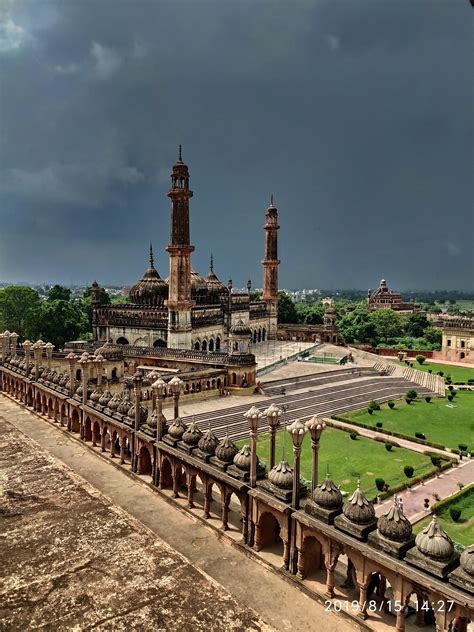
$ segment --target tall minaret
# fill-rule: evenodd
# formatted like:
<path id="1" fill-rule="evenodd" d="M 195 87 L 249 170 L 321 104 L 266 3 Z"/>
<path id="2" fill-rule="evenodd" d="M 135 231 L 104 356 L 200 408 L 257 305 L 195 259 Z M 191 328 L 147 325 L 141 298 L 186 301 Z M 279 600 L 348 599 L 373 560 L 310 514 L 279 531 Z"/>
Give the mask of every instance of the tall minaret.
<path id="1" fill-rule="evenodd" d="M 266 302 L 269 313 L 269 319 L 268 338 L 272 339 L 276 338 L 277 332 L 278 293 L 278 266 L 280 262 L 278 258 L 278 239 L 277 232 L 279 228 L 278 221 L 278 212 L 273 203 L 273 194 L 269 206 L 266 212 L 266 222 L 264 227 L 265 233 L 265 257 L 262 261 L 264 269 L 262 300 Z"/>
<path id="2" fill-rule="evenodd" d="M 180 144 L 178 160 L 174 166 L 171 176 L 172 185 L 168 195 L 172 201 L 171 218 L 170 243 L 166 249 L 170 256 L 169 295 L 166 304 L 168 308 L 168 347 L 173 348 L 191 349 L 191 309 L 195 302 L 191 298 L 191 254 L 194 250 L 194 246 L 190 245 L 189 214 L 189 201 L 193 194 L 189 187 L 189 173 L 187 165 L 183 164 Z"/>

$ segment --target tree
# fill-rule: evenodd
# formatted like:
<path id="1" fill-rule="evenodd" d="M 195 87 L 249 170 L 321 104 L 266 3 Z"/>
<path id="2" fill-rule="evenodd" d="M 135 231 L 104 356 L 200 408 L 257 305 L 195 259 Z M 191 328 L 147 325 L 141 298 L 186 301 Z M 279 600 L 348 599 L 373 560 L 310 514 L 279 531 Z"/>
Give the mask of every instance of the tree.
<path id="1" fill-rule="evenodd" d="M 252 290 L 250 293 L 250 300 L 251 302 L 255 302 L 261 300 L 262 292 L 254 291 Z"/>
<path id="2" fill-rule="evenodd" d="M 83 310 L 80 303 L 76 301 L 56 300 L 48 300 L 43 302 L 37 310 L 35 316 L 35 321 L 36 335 L 52 343 L 58 348 L 62 348 L 67 341 L 76 339 L 84 332 L 88 330 L 88 322 L 86 313 Z"/>
<path id="3" fill-rule="evenodd" d="M 356 343 L 377 345 L 377 336 L 375 324 L 371 319 L 370 314 L 365 306 L 360 306 L 353 311 L 345 314 L 338 323 L 340 334 L 346 343 Z"/>
<path id="4" fill-rule="evenodd" d="M 296 308 L 295 304 L 289 295 L 284 292 L 278 292 L 278 322 L 283 323 L 294 324 L 298 322 L 298 317 Z"/>
<path id="5" fill-rule="evenodd" d="M 31 326 L 35 310 L 40 306 L 40 299 L 38 293 L 34 289 L 24 286 L 8 286 L 0 290 L 0 321 L 3 329 L 7 329 L 18 334 L 22 339 L 31 336 Z"/>
<path id="6" fill-rule="evenodd" d="M 71 298 L 71 290 L 57 284 L 50 288 L 48 295 L 48 300 L 52 301 L 55 300 L 62 300 L 69 301 Z"/>
<path id="7" fill-rule="evenodd" d="M 441 345 L 442 339 L 442 331 L 433 327 L 429 327 L 427 328 L 426 328 L 424 333 L 424 337 L 427 341 L 433 345 Z"/>
<path id="8" fill-rule="evenodd" d="M 426 329 L 429 325 L 429 322 L 425 314 L 421 313 L 415 313 L 408 316 L 405 329 L 407 335 L 416 338 L 423 337 Z"/>
<path id="9" fill-rule="evenodd" d="M 370 318 L 375 326 L 376 335 L 378 340 L 385 343 L 388 343 L 390 339 L 394 339 L 403 335 L 403 321 L 401 316 L 396 312 L 390 309 L 383 309 L 379 310 L 376 310 L 370 313 Z"/>

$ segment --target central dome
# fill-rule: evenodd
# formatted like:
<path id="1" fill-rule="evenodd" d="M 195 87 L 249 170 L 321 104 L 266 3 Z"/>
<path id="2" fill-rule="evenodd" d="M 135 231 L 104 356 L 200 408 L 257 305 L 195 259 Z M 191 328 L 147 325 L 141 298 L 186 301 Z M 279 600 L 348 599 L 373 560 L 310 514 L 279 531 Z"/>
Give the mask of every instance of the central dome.
<path id="1" fill-rule="evenodd" d="M 150 244 L 150 259 L 149 266 L 146 270 L 143 276 L 131 289 L 129 295 L 131 303 L 139 305 L 154 307 L 164 307 L 164 302 L 168 297 L 168 285 L 160 276 L 154 265 L 152 246 Z"/>

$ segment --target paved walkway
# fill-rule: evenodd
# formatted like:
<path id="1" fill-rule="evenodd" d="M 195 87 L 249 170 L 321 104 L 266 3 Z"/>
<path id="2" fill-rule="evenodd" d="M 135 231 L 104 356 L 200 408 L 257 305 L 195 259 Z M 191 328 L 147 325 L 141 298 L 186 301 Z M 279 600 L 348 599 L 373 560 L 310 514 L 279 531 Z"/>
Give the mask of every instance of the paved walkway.
<path id="1" fill-rule="evenodd" d="M 459 490 L 458 482 L 464 485 L 471 484 L 474 480 L 474 459 L 469 461 L 463 461 L 457 466 L 424 483 L 403 491 L 398 496 L 403 500 L 403 510 L 408 519 L 413 523 L 418 521 L 426 516 L 430 515 L 430 509 L 424 509 L 424 499 L 429 497 L 430 507 L 435 501 L 433 494 L 437 494 L 443 499 L 451 495 Z M 387 512 L 393 501 L 391 497 L 381 504 L 376 506 L 376 515 L 378 516 Z"/>
<path id="2" fill-rule="evenodd" d="M 76 440 L 4 396 L 0 394 L 0 416 L 68 466 L 117 505 L 144 524 L 198 568 L 202 570 L 229 591 L 234 598 L 255 610 L 265 621 L 280 631 L 295 630 L 313 632 L 318 621 L 317 629 L 323 632 L 351 632 L 356 629 L 355 624 L 333 613 L 326 612 L 322 604 L 310 598 L 289 584 L 285 578 L 271 571 L 233 546 L 226 539 L 218 539 L 211 530 L 173 507 L 159 494 L 149 489 L 140 482 L 129 477 Z"/>

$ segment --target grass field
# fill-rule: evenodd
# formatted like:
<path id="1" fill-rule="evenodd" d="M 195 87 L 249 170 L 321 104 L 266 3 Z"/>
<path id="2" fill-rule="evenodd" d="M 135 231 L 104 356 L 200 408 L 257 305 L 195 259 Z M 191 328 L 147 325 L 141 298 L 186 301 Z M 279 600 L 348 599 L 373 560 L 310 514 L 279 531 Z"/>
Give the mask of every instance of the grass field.
<path id="1" fill-rule="evenodd" d="M 471 545 L 474 541 L 474 485 L 470 485 L 465 491 L 462 496 L 457 497 L 452 503 L 446 505 L 442 510 L 438 516 L 440 524 L 454 542 L 467 546 Z M 461 518 L 457 523 L 452 520 L 449 511 L 449 507 L 453 505 L 458 505 L 462 510 Z M 419 522 L 414 525 L 414 533 L 419 533 L 430 521 L 432 517 L 428 517 Z"/>
<path id="2" fill-rule="evenodd" d="M 427 455 L 396 447 L 389 453 L 383 443 L 359 436 L 357 440 L 352 440 L 349 433 L 333 428 L 326 428 L 322 434 L 319 458 L 318 476 L 320 481 L 324 478 L 328 465 L 333 480 L 344 492 L 352 492 L 356 487 L 359 476 L 362 487 L 370 499 L 377 494 L 374 478 L 381 477 L 391 486 L 407 480 L 403 470 L 404 465 L 412 465 L 415 470 L 414 477 L 435 471 Z M 308 434 L 304 440 L 301 458 L 301 476 L 311 481 L 312 455 L 310 438 Z M 293 460 L 292 443 L 291 438 L 286 431 L 280 430 L 277 435 L 276 462 L 282 458 L 283 437 L 284 435 L 286 460 L 292 465 Z M 269 466 L 269 434 L 258 436 L 257 447 L 257 455 Z M 249 441 L 237 442 L 240 447 Z"/>
<path id="3" fill-rule="evenodd" d="M 434 363 L 428 360 L 423 364 L 421 365 L 414 359 L 410 360 L 413 364 L 413 368 L 423 371 L 431 370 L 433 374 L 437 374 L 439 371 L 443 371 L 444 377 L 451 376 L 453 382 L 464 382 L 467 384 L 468 379 L 474 379 L 474 369 L 472 368 L 448 365 Z"/>
<path id="4" fill-rule="evenodd" d="M 376 422 L 383 422 L 383 429 L 397 432 L 414 437 L 416 432 L 423 433 L 428 440 L 448 447 L 457 449 L 459 444 L 466 444 L 470 450 L 474 451 L 474 392 L 457 392 L 452 404 L 445 398 L 433 398 L 430 403 L 426 403 L 424 399 L 419 397 L 415 402 L 409 405 L 403 400 L 397 401 L 394 409 L 390 410 L 386 404 L 381 406 L 381 410 L 369 415 L 366 408 L 342 415 L 347 421 L 358 421 L 375 427 Z"/>

